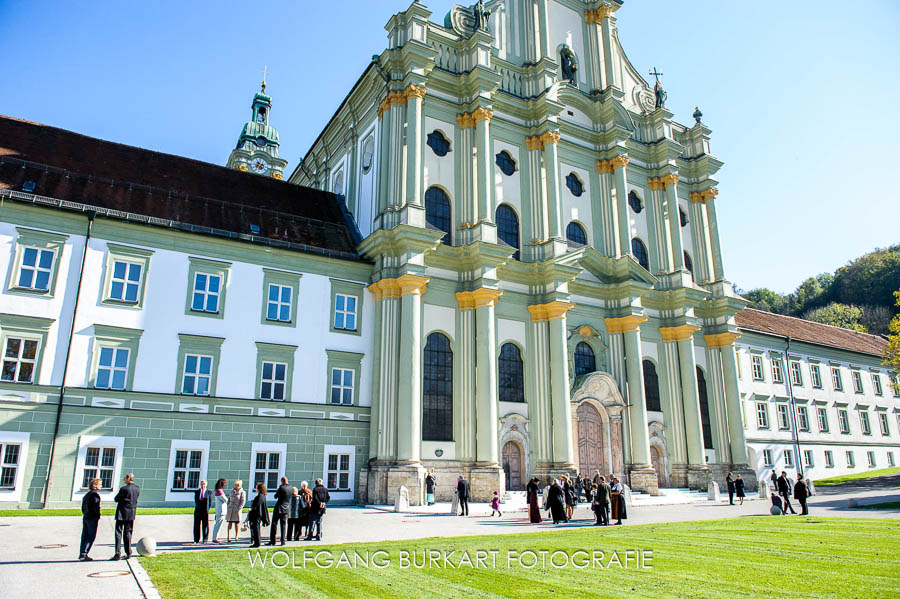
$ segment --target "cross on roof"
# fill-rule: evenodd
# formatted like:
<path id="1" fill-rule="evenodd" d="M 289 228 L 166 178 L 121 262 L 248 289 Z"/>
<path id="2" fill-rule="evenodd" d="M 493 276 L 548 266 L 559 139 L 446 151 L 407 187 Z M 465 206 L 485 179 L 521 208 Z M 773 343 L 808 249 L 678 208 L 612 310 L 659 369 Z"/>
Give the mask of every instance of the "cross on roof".
<path id="1" fill-rule="evenodd" d="M 659 78 L 664 74 L 662 73 L 657 71 L 656 67 L 652 67 L 654 68 L 648 73 L 651 75 L 655 77 L 657 85 L 659 82 Z"/>
<path id="2" fill-rule="evenodd" d="M 267 70 L 267 66 L 264 66 L 264 71 L 263 78 L 261 86 L 261 90 L 264 94 L 266 86 Z"/>

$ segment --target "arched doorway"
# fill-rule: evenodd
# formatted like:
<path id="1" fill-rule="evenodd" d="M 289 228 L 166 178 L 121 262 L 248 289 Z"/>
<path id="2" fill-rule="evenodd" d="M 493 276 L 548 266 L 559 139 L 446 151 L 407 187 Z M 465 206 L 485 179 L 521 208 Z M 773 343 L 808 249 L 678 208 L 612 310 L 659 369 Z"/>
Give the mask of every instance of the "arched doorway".
<path id="1" fill-rule="evenodd" d="M 578 421 L 578 442 L 579 472 L 593 478 L 595 471 L 599 470 L 606 475 L 608 467 L 605 459 L 603 422 L 597 409 L 591 403 L 585 402 L 578 406 L 576 413 Z"/>
<path id="2" fill-rule="evenodd" d="M 514 441 L 507 441 L 502 448 L 502 464 L 506 479 L 506 486 L 507 490 L 514 491 L 522 490 L 523 457 L 521 447 Z"/>
<path id="3" fill-rule="evenodd" d="M 664 460 L 661 452 L 659 448 L 653 445 L 650 447 L 651 455 L 651 464 L 656 473 L 658 481 L 658 487 L 663 488 L 668 486 L 667 484 L 665 466 Z"/>

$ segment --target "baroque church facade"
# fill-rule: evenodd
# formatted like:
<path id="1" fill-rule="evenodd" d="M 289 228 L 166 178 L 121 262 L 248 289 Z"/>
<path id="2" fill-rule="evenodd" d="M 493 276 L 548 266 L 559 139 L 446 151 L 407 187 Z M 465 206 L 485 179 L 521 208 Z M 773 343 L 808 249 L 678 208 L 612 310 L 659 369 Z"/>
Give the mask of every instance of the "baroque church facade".
<path id="1" fill-rule="evenodd" d="M 620 1 L 500 0 L 452 9 L 441 26 L 418 1 L 387 22 L 388 48 L 371 63 L 289 180 L 344 195 L 365 239 L 359 251 L 374 261 L 375 347 L 370 463 L 361 476 L 361 487 L 371 500 L 386 501 L 399 483 L 418 490 L 425 467 L 451 477 L 465 472 L 478 491 L 521 485 L 524 473 L 545 476 L 564 471 L 617 473 L 636 489 L 656 494 L 659 484 L 705 488 L 712 474 L 736 471 L 753 481 L 740 415 L 734 316 L 744 305 L 725 278 L 716 223 L 717 173 L 722 164 L 710 151 L 710 132 L 697 112 L 694 123 L 683 125 L 665 107 L 665 91 L 647 82 L 629 61 L 618 39 L 616 17 Z M 728 452 L 708 456 L 702 432 L 715 416 Z"/>
<path id="2" fill-rule="evenodd" d="M 223 167 L 119 144 L 0 115 L 0 289 L 0 508 L 77 506 L 93 478 L 101 478 L 101 496 L 111 500 L 124 473 L 134 472 L 144 505 L 190 505 L 201 480 L 242 479 L 245 485 L 323 479 L 335 503 L 390 504 L 405 485 L 412 505 L 423 502 L 425 471 L 435 468 L 438 500 L 449 500 L 459 475 L 468 477 L 476 500 L 565 472 L 617 474 L 633 489 L 653 494 L 665 487 L 705 488 L 731 471 L 742 475 L 749 490 L 782 469 L 816 478 L 894 465 L 900 446 L 900 379 L 881 364 L 884 338 L 748 309 L 725 277 L 716 216 L 718 161 L 698 109 L 688 125 L 675 121 L 658 80 L 651 85 L 628 60 L 617 38 L 617 0 L 496 0 L 453 9 L 440 25 L 419 1 L 389 19 L 387 48 L 371 62 L 300 163 L 287 172 L 265 85 L 251 100 L 251 113 Z"/>

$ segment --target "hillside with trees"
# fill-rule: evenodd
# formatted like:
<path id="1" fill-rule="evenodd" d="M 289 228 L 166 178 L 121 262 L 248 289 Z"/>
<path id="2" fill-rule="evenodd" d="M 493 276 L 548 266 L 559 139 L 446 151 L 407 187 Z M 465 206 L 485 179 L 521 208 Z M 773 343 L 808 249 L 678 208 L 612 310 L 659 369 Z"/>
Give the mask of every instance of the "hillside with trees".
<path id="1" fill-rule="evenodd" d="M 890 247 L 873 251 L 853 260 L 833 273 L 824 273 L 804 280 L 793 293 L 783 295 L 764 287 L 747 291 L 737 290 L 741 295 L 751 302 L 751 307 L 775 313 L 798 317 L 813 321 L 878 335 L 888 335 L 891 319 L 900 315 L 900 306 L 896 303 L 894 293 L 900 289 L 900 243 Z"/>

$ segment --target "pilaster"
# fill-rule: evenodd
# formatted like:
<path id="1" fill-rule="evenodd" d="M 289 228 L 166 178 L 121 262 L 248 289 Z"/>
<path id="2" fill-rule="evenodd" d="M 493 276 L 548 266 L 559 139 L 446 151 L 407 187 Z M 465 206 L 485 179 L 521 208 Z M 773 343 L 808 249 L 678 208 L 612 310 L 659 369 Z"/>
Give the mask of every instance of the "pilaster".
<path id="1" fill-rule="evenodd" d="M 737 373 L 737 358 L 734 342 L 740 334 L 735 332 L 726 332 L 722 333 L 704 335 L 707 348 L 720 354 L 724 384 L 725 404 L 728 428 L 728 439 L 730 450 L 730 462 L 735 465 L 748 464 L 748 458 L 746 448 L 746 442 Z"/>
<path id="2" fill-rule="evenodd" d="M 714 199 L 718 192 L 715 188 L 709 188 L 700 192 L 693 191 L 689 194 L 691 213 L 692 236 L 694 240 L 696 249 L 695 263 L 698 270 L 698 279 L 705 282 L 710 281 L 722 280 L 723 276 L 720 250 L 718 246 L 718 233 L 715 224 L 715 214 Z M 715 235 L 715 243 L 712 241 Z"/>
<path id="3" fill-rule="evenodd" d="M 604 227 L 604 253 L 612 258 L 630 254 L 630 221 L 628 213 L 626 187 L 626 170 L 629 160 L 626 155 L 618 155 L 609 160 L 597 160 L 597 170 L 603 182 L 602 189 L 604 193 L 601 205 Z"/>
<path id="4" fill-rule="evenodd" d="M 401 327 L 399 359 L 406 372 L 399 378 L 398 391 L 398 428 L 397 459 L 402 462 L 418 463 L 420 459 L 421 441 L 421 424 L 422 418 L 421 403 L 421 297 L 427 286 L 428 278 L 416 275 L 404 274 L 394 280 L 401 297 Z"/>
<path id="5" fill-rule="evenodd" d="M 547 130 L 540 137 L 543 148 L 544 165 L 547 188 L 546 192 L 548 216 L 548 239 L 561 238 L 562 233 L 559 174 L 558 143 L 560 136 L 559 131 Z"/>
<path id="6" fill-rule="evenodd" d="M 422 181 L 423 150 L 423 101 L 426 91 L 425 87 L 412 83 L 403 91 L 406 101 L 407 120 L 406 143 L 407 148 L 406 165 L 406 203 L 420 206 L 423 202 Z"/>
<path id="7" fill-rule="evenodd" d="M 681 383 L 682 408 L 684 413 L 687 456 L 688 465 L 692 466 L 705 467 L 705 459 L 702 430 L 702 425 L 697 387 L 696 363 L 694 354 L 693 333 L 700 328 L 693 325 L 683 325 L 674 327 L 660 327 L 660 333 L 665 344 L 676 344 Z"/>

